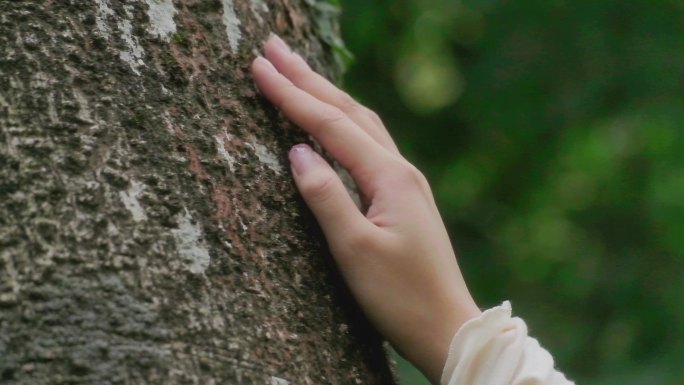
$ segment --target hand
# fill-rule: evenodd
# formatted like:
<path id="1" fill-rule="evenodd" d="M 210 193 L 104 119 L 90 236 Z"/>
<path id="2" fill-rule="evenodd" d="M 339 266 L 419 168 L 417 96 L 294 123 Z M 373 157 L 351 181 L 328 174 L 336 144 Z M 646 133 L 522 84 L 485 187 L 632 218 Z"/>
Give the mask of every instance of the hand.
<path id="1" fill-rule="evenodd" d="M 312 70 L 300 56 L 292 52 L 282 40 L 273 35 L 265 45 L 265 58 L 259 57 L 254 60 L 252 70 L 256 82 L 262 93 L 292 121 L 315 138 L 351 174 L 370 206 L 365 215 L 357 208 L 337 175 L 327 162 L 306 144 L 295 145 L 289 154 L 296 185 L 320 224 L 339 268 L 356 299 L 371 321 L 399 352 L 416 365 L 434 383 L 438 383 L 453 335 L 464 322 L 480 314 L 464 282 L 447 234 L 425 177 L 400 155 L 395 144 L 377 115 L 356 102 L 349 96 Z"/>

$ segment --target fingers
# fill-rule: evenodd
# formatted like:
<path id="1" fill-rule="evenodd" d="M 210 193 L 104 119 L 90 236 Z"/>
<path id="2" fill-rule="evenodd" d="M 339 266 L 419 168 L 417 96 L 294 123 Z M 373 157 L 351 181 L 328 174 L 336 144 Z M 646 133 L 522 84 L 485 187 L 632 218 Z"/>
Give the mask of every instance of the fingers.
<path id="1" fill-rule="evenodd" d="M 272 102 L 293 122 L 316 138 L 327 151 L 344 167 L 348 169 L 363 192 L 368 195 L 372 196 L 373 182 L 381 172 L 391 166 L 392 155 L 383 147 L 373 139 L 338 108 L 323 102 L 297 87 L 289 80 L 281 74 L 265 58 L 259 57 L 253 62 L 252 70 L 256 83 L 264 95 Z"/>
<path id="2" fill-rule="evenodd" d="M 383 124 L 374 112 L 355 101 L 351 96 L 339 89 L 322 76 L 312 70 L 302 57 L 292 52 L 285 42 L 276 35 L 272 35 L 265 45 L 264 49 L 266 58 L 275 66 L 277 70 L 291 81 L 294 85 L 322 101 L 341 109 L 354 122 L 368 133 L 375 140 L 393 153 L 398 153 L 398 149 Z"/>
<path id="3" fill-rule="evenodd" d="M 363 215 L 356 206 L 339 177 L 326 161 L 306 144 L 301 144 L 293 147 L 290 151 L 289 156 L 292 166 L 295 182 L 302 196 L 319 223 L 331 247 L 338 247 L 345 244 L 348 238 L 342 239 L 356 233 L 371 231 L 373 226 Z"/>

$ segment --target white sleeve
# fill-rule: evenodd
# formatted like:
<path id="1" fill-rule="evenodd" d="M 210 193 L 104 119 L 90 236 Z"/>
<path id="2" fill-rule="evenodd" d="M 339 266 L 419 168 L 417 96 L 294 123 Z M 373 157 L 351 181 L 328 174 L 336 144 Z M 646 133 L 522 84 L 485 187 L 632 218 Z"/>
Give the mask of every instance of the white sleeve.
<path id="1" fill-rule="evenodd" d="M 511 318 L 511 304 L 507 301 L 500 306 L 485 311 L 482 315 L 463 324 L 452 339 L 441 379 L 441 385 L 573 385 L 575 384 L 554 368 L 554 362 L 549 352 L 540 346 L 537 340 L 527 335 L 527 326 L 521 318 Z"/>

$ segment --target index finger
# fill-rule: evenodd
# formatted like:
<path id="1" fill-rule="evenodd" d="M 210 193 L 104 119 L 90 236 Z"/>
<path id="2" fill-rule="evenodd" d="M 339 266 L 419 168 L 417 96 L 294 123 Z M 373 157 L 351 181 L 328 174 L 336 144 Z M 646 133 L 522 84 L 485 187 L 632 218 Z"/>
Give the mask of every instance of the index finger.
<path id="1" fill-rule="evenodd" d="M 392 153 L 398 154 L 398 149 L 378 116 L 373 112 L 356 101 L 348 94 L 337 87 L 322 76 L 311 69 L 302 57 L 292 52 L 285 42 L 276 35 L 272 35 L 266 43 L 264 49 L 267 60 L 273 64 L 279 72 L 291 81 L 299 88 L 324 102 L 339 108 L 356 124 Z"/>
<path id="2" fill-rule="evenodd" d="M 310 94 L 298 88 L 288 79 L 278 72 L 272 64 L 262 57 L 258 57 L 253 63 L 252 68 L 255 80 L 262 93 L 282 111 L 290 120 L 310 134 L 344 167 L 348 170 L 364 193 L 370 196 L 373 192 L 367 190 L 372 187 L 372 180 L 376 179 L 381 170 L 386 169 L 392 157 L 387 150 L 373 139 L 338 108 L 323 102 Z"/>

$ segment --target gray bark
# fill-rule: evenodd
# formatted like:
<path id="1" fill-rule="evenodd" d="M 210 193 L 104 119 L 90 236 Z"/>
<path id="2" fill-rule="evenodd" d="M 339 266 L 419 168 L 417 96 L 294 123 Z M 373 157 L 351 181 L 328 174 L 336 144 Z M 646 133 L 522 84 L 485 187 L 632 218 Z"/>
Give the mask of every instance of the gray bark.
<path id="1" fill-rule="evenodd" d="M 249 75 L 249 64 L 270 31 L 283 35 L 322 72 L 334 76 L 331 41 L 319 27 L 332 25 L 313 1 L 295 0 L 43 0 L 0 1 L 0 384 L 393 384 L 379 336 L 367 325 L 337 277 L 318 230 L 294 189 L 285 158 L 290 146 L 307 138 L 288 124 L 258 94 Z"/>

